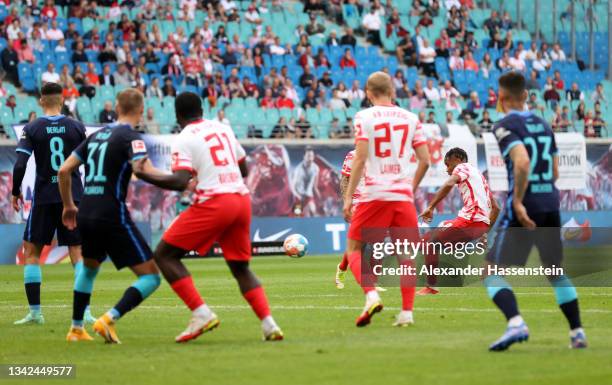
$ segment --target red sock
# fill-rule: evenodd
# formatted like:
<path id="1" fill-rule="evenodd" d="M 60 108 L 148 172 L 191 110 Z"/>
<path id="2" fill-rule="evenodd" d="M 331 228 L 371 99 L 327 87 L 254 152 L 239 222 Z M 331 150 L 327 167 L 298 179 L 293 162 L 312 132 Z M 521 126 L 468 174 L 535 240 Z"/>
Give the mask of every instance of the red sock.
<path id="1" fill-rule="evenodd" d="M 412 311 L 414 306 L 416 275 L 412 276 L 402 275 L 400 278 L 400 288 L 402 299 L 402 310 L 407 310 Z M 400 261 L 400 265 L 413 266 L 413 261 L 407 260 L 405 261 Z"/>
<path id="2" fill-rule="evenodd" d="M 250 290 L 243 294 L 244 297 L 250 305 L 260 320 L 262 320 L 271 314 L 269 307 L 268 301 L 263 287 L 260 286 Z"/>
<path id="3" fill-rule="evenodd" d="M 338 266 L 340 270 L 345 271 L 347 270 L 349 262 L 347 256 L 346 252 L 345 252 L 339 265 Z"/>
<path id="4" fill-rule="evenodd" d="M 192 311 L 204 304 L 204 302 L 194 284 L 191 276 L 189 275 L 178 280 L 170 284 L 173 290 Z"/>
<path id="5" fill-rule="evenodd" d="M 349 266 L 357 282 L 362 288 L 366 294 L 370 291 L 375 290 L 375 288 L 371 286 L 362 286 L 361 259 L 361 251 L 356 251 L 351 253 L 348 257 Z"/>

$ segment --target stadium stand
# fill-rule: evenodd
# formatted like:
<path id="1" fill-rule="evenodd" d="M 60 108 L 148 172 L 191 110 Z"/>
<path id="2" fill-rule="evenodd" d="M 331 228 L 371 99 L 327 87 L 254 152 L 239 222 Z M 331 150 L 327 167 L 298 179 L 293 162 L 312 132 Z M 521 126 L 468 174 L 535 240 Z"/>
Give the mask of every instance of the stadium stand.
<path id="1" fill-rule="evenodd" d="M 494 121 L 496 81 L 503 71 L 522 70 L 530 81 L 529 108 L 539 111 L 558 131 L 577 131 L 593 137 L 612 136 L 607 127 L 612 120 L 612 82 L 605 79 L 609 58 L 607 1 L 596 1 L 592 12 L 586 2 L 577 2 L 573 10 L 576 23 L 576 58 L 571 56 L 570 0 L 557 0 L 554 13 L 551 0 L 541 0 L 539 12 L 534 12 L 534 5 L 516 0 L 433 0 L 261 1 L 205 0 L 155 1 L 151 0 L 103 1 L 40 1 L 34 6 L 4 0 L 0 2 L 0 50 L 4 80 L 0 86 L 0 119 L 5 135 L 12 135 L 8 127 L 41 114 L 35 95 L 43 81 L 59 81 L 65 89 L 66 111 L 88 124 L 99 124 L 106 101 L 113 101 L 115 94 L 126 87 L 138 87 L 148 96 L 143 130 L 164 134 L 176 132 L 172 101 L 178 92 L 189 91 L 200 93 L 206 116 L 227 118 L 239 137 L 349 137 L 351 117 L 365 104 L 362 88 L 369 74 L 380 69 L 394 76 L 399 105 L 430 115 L 435 122 L 465 121 L 476 135 L 491 126 L 482 118 L 485 110 Z M 589 23 L 593 22 L 595 47 L 593 69 L 589 70 Z M 550 17 L 551 13 L 556 21 L 556 36 Z"/>

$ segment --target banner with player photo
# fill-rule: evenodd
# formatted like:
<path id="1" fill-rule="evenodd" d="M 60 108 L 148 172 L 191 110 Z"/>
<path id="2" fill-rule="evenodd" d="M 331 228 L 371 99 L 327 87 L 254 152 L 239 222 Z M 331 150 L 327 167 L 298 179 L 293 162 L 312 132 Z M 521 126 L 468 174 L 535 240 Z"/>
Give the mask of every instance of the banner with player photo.
<path id="1" fill-rule="evenodd" d="M 555 139 L 559 153 L 559 178 L 556 182 L 557 188 L 561 190 L 580 190 L 586 188 L 587 174 L 587 159 L 586 142 L 584 136 L 578 133 L 555 133 Z M 508 191 L 507 170 L 496 139 L 493 133 L 483 133 L 484 145 L 489 184 L 492 191 Z"/>

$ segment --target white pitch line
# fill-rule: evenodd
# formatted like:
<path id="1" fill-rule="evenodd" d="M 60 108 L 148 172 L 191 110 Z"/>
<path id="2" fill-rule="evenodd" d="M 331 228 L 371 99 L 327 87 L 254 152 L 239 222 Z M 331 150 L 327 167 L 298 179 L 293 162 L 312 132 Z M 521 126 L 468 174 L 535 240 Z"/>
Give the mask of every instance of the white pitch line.
<path id="1" fill-rule="evenodd" d="M 364 309 L 360 306 L 318 306 L 314 305 L 300 306 L 290 306 L 281 305 L 277 306 L 271 306 L 272 309 L 277 310 L 349 310 L 351 311 Z M 459 307 L 454 308 L 415 307 L 415 311 L 448 312 L 486 313 L 493 312 L 498 312 L 498 310 L 493 308 L 485 309 Z M 139 309 L 167 310 L 186 309 L 183 305 L 170 306 L 168 305 L 140 305 Z M 247 305 L 211 305 L 213 309 L 234 310 L 247 310 L 251 307 Z M 527 309 L 524 313 L 559 313 L 558 309 Z M 604 309 L 580 309 L 584 313 L 595 313 L 612 314 L 612 310 Z M 67 309 L 73 307 L 65 303 L 64 305 L 43 305 L 42 309 Z M 0 305 L 0 309 L 21 309 L 26 308 L 26 305 Z M 385 309 L 392 310 L 400 310 L 400 307 L 385 307 Z M 102 305 L 96 304 L 95 307 L 109 307 L 113 305 Z"/>

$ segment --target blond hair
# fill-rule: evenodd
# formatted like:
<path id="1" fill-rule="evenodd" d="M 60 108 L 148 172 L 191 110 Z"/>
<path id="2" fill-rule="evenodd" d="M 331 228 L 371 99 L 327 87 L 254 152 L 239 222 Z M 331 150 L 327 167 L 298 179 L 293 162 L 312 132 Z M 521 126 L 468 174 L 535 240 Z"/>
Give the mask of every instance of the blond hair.
<path id="1" fill-rule="evenodd" d="M 379 71 L 371 74 L 367 80 L 366 89 L 374 97 L 379 97 L 383 96 L 392 97 L 394 89 L 391 77 L 387 74 L 381 71 Z"/>
<path id="2" fill-rule="evenodd" d="M 131 115 L 136 114 L 143 111 L 144 105 L 144 96 L 141 91 L 134 88 L 127 88 L 119 93 L 116 98 L 117 104 L 118 112 L 123 115 Z"/>

